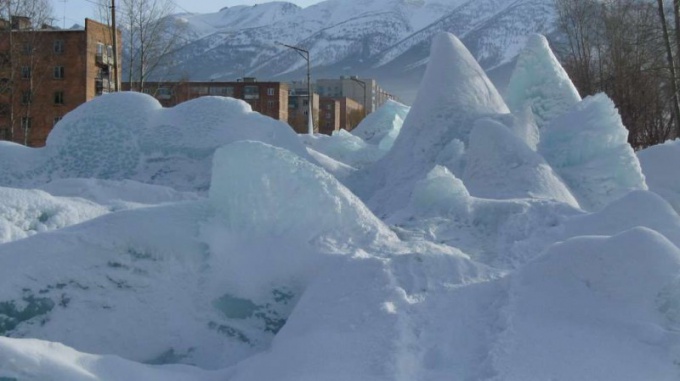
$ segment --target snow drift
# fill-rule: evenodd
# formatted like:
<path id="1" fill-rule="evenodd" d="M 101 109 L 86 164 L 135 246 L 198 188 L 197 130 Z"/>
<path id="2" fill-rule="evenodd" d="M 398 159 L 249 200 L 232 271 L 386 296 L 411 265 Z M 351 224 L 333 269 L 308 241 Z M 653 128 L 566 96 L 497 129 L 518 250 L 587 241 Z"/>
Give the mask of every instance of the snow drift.
<path id="1" fill-rule="evenodd" d="M 664 198 L 673 206 L 676 211 L 680 213 L 680 178 L 677 174 L 677 163 L 680 162 L 680 139 L 673 141 L 669 141 L 663 144 L 651 147 L 637 153 L 647 183 L 650 189 Z"/>

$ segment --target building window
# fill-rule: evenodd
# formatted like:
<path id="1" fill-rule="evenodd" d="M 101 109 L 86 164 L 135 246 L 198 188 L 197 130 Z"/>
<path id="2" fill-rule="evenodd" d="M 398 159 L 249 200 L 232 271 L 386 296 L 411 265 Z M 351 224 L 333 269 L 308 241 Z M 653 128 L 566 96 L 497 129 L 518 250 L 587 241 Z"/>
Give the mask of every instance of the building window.
<path id="1" fill-rule="evenodd" d="M 9 78 L 0 78 L 0 93 L 6 93 L 10 91 L 11 90 Z"/>
<path id="2" fill-rule="evenodd" d="M 31 77 L 31 68 L 28 66 L 22 66 L 21 71 L 21 75 L 23 79 L 30 79 Z"/>
<path id="3" fill-rule="evenodd" d="M 8 103 L 0 103 L 0 115 L 8 115 L 9 113 L 10 108 Z"/>
<path id="4" fill-rule="evenodd" d="M 22 117 L 21 120 L 21 128 L 25 131 L 30 130 L 32 123 L 32 118 L 30 117 Z"/>
<path id="5" fill-rule="evenodd" d="M 62 54 L 64 51 L 64 41 L 62 40 L 55 40 L 53 44 L 53 52 L 56 54 Z"/>
<path id="6" fill-rule="evenodd" d="M 61 120 L 62 120 L 63 117 L 61 116 L 56 116 L 58 117 L 54 117 L 53 122 L 53 126 L 54 126 Z"/>
<path id="7" fill-rule="evenodd" d="M 107 52 L 108 58 L 109 56 L 112 60 L 113 58 L 113 47 L 110 45 L 108 45 L 107 48 Z"/>
<path id="8" fill-rule="evenodd" d="M 156 92 L 156 98 L 159 99 L 164 100 L 171 99 L 173 94 L 173 92 L 171 88 L 165 87 L 159 87 L 157 91 Z"/>
<path id="9" fill-rule="evenodd" d="M 29 43 L 25 43 L 24 45 L 23 43 L 23 52 L 25 55 L 29 55 L 33 53 L 33 45 Z"/>
<path id="10" fill-rule="evenodd" d="M 62 91 L 56 91 L 58 92 L 54 92 L 54 104 L 57 105 L 63 105 L 64 103 L 64 92 Z"/>
<path id="11" fill-rule="evenodd" d="M 273 88 L 268 88 L 267 91 L 267 95 L 270 96 L 274 96 L 275 94 L 275 89 Z"/>
<path id="12" fill-rule="evenodd" d="M 326 119 L 331 119 L 331 113 L 326 113 Z"/>
<path id="13" fill-rule="evenodd" d="M 267 103 L 267 107 L 270 108 L 274 108 L 275 104 L 275 102 L 271 100 L 270 99 Z"/>
<path id="14" fill-rule="evenodd" d="M 209 93 L 209 89 L 208 86 L 192 86 L 191 88 L 191 92 L 198 95 L 205 95 Z"/>
<path id="15" fill-rule="evenodd" d="M 211 86 L 209 91 L 210 95 L 221 96 L 229 97 L 233 97 L 234 92 L 234 88 L 229 86 L 225 87 L 221 86 Z"/>
<path id="16" fill-rule="evenodd" d="M 22 91 L 22 96 L 21 98 L 22 104 L 30 104 L 32 100 L 32 92 L 30 91 L 24 91 L 23 93 Z"/>
<path id="17" fill-rule="evenodd" d="M 100 64 L 105 64 L 108 62 L 105 58 L 105 49 L 104 44 L 100 43 L 97 43 L 96 50 L 96 62 Z"/>
<path id="18" fill-rule="evenodd" d="M 54 78 L 57 79 L 63 79 L 64 77 L 64 66 L 55 66 L 54 69 Z"/>
<path id="19" fill-rule="evenodd" d="M 258 99 L 259 97 L 259 87 L 257 86 L 245 86 L 244 89 L 244 99 L 248 100 L 251 99 Z"/>

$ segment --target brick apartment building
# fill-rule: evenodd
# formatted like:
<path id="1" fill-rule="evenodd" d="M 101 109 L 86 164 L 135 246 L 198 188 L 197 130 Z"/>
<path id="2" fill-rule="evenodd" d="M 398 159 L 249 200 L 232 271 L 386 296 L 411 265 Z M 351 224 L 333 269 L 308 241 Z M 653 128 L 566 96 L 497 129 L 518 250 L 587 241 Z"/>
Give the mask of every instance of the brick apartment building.
<path id="1" fill-rule="evenodd" d="M 148 82 L 144 84 L 144 92 L 154 96 L 165 107 L 172 107 L 180 103 L 203 96 L 219 96 L 230 97 L 243 100 L 251 105 L 253 110 L 267 116 L 284 122 L 288 122 L 289 111 L 288 84 L 278 82 L 260 82 L 253 78 L 245 78 L 235 82 Z M 122 83 L 122 90 L 135 90 L 139 88 L 135 83 Z"/>
<path id="2" fill-rule="evenodd" d="M 33 28 L 30 19 L 14 16 L 10 22 L 0 19 L 0 138 L 35 147 L 43 146 L 50 131 L 63 116 L 83 103 L 97 96 L 114 90 L 112 29 L 106 25 L 87 19 L 83 30 L 65 30 L 48 27 Z M 123 40 L 118 30 L 118 42 Z M 118 58 L 122 49 L 118 48 Z"/>
<path id="3" fill-rule="evenodd" d="M 389 99 L 394 99 L 394 97 L 379 86 L 375 79 L 365 78 L 360 78 L 356 76 L 341 76 L 340 78 L 334 79 L 317 79 L 315 86 L 315 91 L 323 97 L 327 97 L 339 99 L 344 97 L 349 98 L 362 105 L 367 114 L 374 112 Z"/>
<path id="4" fill-rule="evenodd" d="M 350 98 L 345 97 L 341 98 L 335 98 L 339 101 L 340 117 L 340 128 L 345 130 L 350 131 L 356 127 L 366 115 L 363 105 L 357 102 Z"/>
<path id="5" fill-rule="evenodd" d="M 319 113 L 319 133 L 330 135 L 335 131 L 340 130 L 340 101 L 332 98 L 324 97 L 320 98 Z"/>
<path id="6" fill-rule="evenodd" d="M 288 124 L 294 129 L 296 133 L 304 134 L 308 133 L 308 123 L 309 101 L 308 90 L 294 89 L 289 92 L 289 115 Z M 320 105 L 320 98 L 318 94 L 313 93 L 312 98 L 312 108 L 314 129 L 314 133 L 320 133 L 320 117 L 319 113 Z"/>

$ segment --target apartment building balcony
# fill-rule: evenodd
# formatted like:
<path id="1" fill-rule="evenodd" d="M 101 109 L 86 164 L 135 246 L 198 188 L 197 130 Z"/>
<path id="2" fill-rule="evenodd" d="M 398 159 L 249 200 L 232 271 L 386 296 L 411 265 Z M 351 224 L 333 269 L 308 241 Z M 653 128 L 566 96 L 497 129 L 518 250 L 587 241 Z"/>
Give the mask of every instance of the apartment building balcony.
<path id="1" fill-rule="evenodd" d="M 96 64 L 104 66 L 108 66 L 113 65 L 113 56 L 108 55 L 107 53 L 102 52 L 100 53 L 96 53 L 95 58 L 95 60 Z"/>
<path id="2" fill-rule="evenodd" d="M 99 78 L 95 79 L 95 91 L 96 95 L 101 95 L 107 93 L 109 93 L 110 87 L 110 82 L 108 78 Z"/>

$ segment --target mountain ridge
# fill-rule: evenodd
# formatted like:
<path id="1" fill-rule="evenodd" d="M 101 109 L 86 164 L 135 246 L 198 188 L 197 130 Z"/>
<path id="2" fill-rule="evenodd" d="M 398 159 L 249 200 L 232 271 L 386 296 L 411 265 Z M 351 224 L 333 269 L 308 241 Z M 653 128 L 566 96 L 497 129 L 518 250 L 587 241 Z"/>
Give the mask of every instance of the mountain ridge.
<path id="1" fill-rule="evenodd" d="M 284 47 L 278 43 L 295 45 L 309 50 L 314 77 L 336 77 L 340 75 L 357 75 L 374 77 L 380 80 L 385 88 L 409 103 L 410 96 L 403 90 L 416 87 L 424 70 L 432 37 L 443 30 L 459 36 L 485 70 L 492 70 L 511 63 L 528 36 L 534 33 L 551 34 L 555 29 L 555 11 L 551 0 L 423 0 L 419 1 L 399 0 L 327 0 L 305 8 L 286 2 L 274 2 L 250 6 L 229 7 L 212 14 L 181 14 L 174 16 L 187 25 L 187 43 L 181 47 L 172 65 L 168 66 L 161 76 L 165 78 L 196 80 L 233 80 L 245 76 L 279 80 L 301 79 L 306 68 L 306 62 L 295 52 Z"/>

